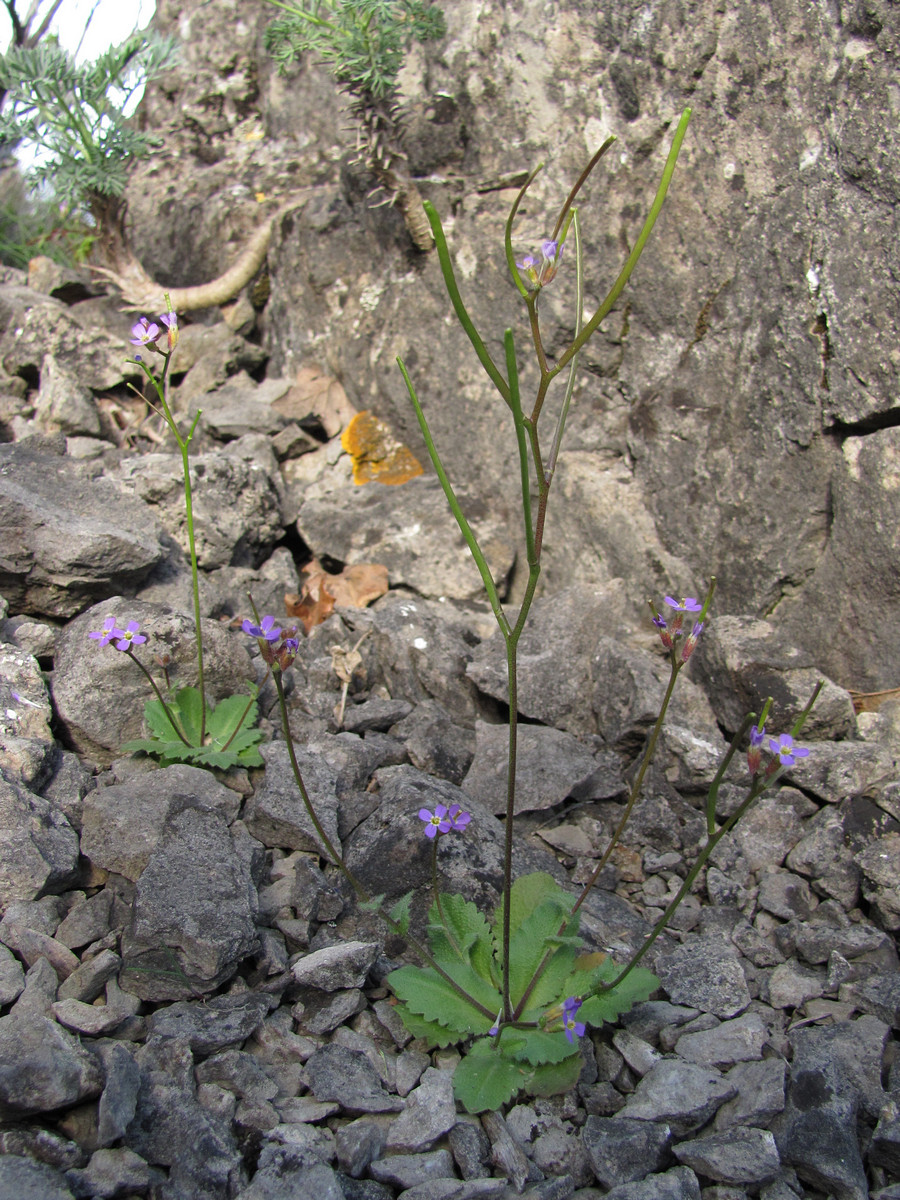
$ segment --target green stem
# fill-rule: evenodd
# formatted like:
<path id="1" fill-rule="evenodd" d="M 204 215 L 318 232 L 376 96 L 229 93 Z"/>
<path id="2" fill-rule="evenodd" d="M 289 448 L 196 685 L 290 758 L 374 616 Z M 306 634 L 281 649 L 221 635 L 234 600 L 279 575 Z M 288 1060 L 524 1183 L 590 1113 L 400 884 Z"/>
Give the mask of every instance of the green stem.
<path id="1" fill-rule="evenodd" d="M 192 501 L 192 490 L 189 463 L 189 448 L 203 410 L 198 410 L 186 438 L 182 438 L 168 402 L 168 374 L 173 351 L 163 352 L 164 367 L 159 379 L 141 359 L 140 365 L 154 386 L 158 396 L 163 417 L 174 437 L 181 453 L 184 485 L 186 516 L 191 567 L 193 607 L 198 668 L 198 688 L 201 698 L 201 720 L 200 745 L 205 741 L 207 711 L 205 693 L 203 640 L 202 633 L 199 588 L 199 570 L 196 548 Z"/>
<path id="2" fill-rule="evenodd" d="M 350 870 L 326 833 L 316 813 L 305 786 L 296 756 L 288 715 L 285 695 L 280 671 L 273 671 L 273 679 L 276 688 L 282 720 L 282 726 L 293 775 L 307 813 L 321 842 L 331 861 L 342 873 L 361 902 L 370 904 L 370 898 L 366 890 Z M 377 913 L 394 932 L 412 946 L 422 960 L 439 974 L 441 978 L 480 1013 L 492 1020 L 495 1014 L 471 996 L 435 961 L 433 957 L 417 939 L 399 926 L 397 922 L 379 905 Z"/>
<path id="3" fill-rule="evenodd" d="M 566 389 L 548 459 L 545 480 L 549 488 L 554 475 L 575 383 L 578 360 L 578 354 L 572 356 Z M 583 324 L 584 283 L 583 260 L 583 249 L 580 233 L 580 223 L 577 209 L 573 209 L 573 217 L 576 263 L 576 338 L 580 334 Z"/>
<path id="4" fill-rule="evenodd" d="M 149 682 L 151 687 L 162 706 L 170 723 L 181 741 L 189 748 L 193 748 L 166 702 L 151 673 L 135 655 L 130 645 L 126 653 L 131 659 L 142 671 Z"/>
<path id="5" fill-rule="evenodd" d="M 438 213 L 430 201 L 424 201 L 424 208 L 432 229 L 446 288 L 458 320 L 466 333 L 485 371 L 494 383 L 505 402 L 510 403 L 509 388 L 507 383 L 493 361 L 474 325 L 465 307 L 457 286 L 446 240 Z"/>
<path id="6" fill-rule="evenodd" d="M 509 625 L 495 586 L 490 568 L 458 501 L 436 448 L 422 408 L 404 364 L 398 357 L 397 361 L 407 387 L 429 455 L 450 507 L 479 571 L 495 617 L 501 630 L 508 633 Z"/>
<path id="7" fill-rule="evenodd" d="M 559 360 L 551 373 L 552 377 L 558 374 L 591 337 L 611 309 L 626 285 L 639 260 L 661 210 L 672 178 L 691 115 L 691 108 L 686 108 L 680 119 L 653 203 L 637 240 L 621 272 L 604 300 L 594 315 Z"/>
<path id="8" fill-rule="evenodd" d="M 514 422 L 519 456 L 523 517 L 525 532 L 527 557 L 530 564 L 535 558 L 534 530 L 532 525 L 530 472 L 529 468 L 527 431 L 522 411 L 513 333 L 508 328 L 504 341 L 506 353 L 507 370 L 509 377 L 511 406 Z"/>

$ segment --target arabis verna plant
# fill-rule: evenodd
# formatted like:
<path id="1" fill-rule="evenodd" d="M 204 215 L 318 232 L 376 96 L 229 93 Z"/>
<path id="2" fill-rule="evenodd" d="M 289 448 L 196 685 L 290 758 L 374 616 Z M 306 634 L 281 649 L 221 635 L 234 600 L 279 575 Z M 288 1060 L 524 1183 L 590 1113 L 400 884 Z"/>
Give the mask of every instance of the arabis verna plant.
<path id="1" fill-rule="evenodd" d="M 457 318 L 510 417 L 518 453 L 521 512 L 529 572 L 524 598 L 516 613 L 508 615 L 499 598 L 487 561 L 449 480 L 408 371 L 399 363 L 428 451 L 450 507 L 478 567 L 489 602 L 507 650 L 509 724 L 503 899 L 490 920 L 465 898 L 440 893 L 437 866 L 439 839 L 454 830 L 449 811 L 419 812 L 432 843 L 434 900 L 429 923 L 430 950 L 439 968 L 404 966 L 387 977 L 409 1031 L 437 1046 L 463 1043 L 467 1052 L 454 1074 L 455 1093 L 471 1112 L 497 1108 L 521 1090 L 540 1095 L 573 1087 L 582 1068 L 577 1039 L 653 993 L 659 981 L 639 964 L 694 881 L 713 848 L 759 794 L 802 754 L 787 733 L 768 742 L 773 758 L 764 773 L 752 774 L 746 798 L 721 829 L 715 825 L 715 800 L 721 778 L 753 717 L 739 732 L 712 787 L 707 805 L 707 837 L 677 898 L 631 960 L 620 967 L 603 954 L 586 953 L 577 934 L 580 910 L 621 838 L 638 796 L 678 677 L 702 637 L 714 589 L 714 580 L 705 598 L 665 596 L 666 618 L 652 605 L 653 620 L 670 662 L 670 678 L 659 716 L 651 732 L 618 827 L 592 875 L 576 898 L 543 872 L 512 879 L 512 854 L 516 788 L 518 643 L 530 613 L 540 572 L 547 505 L 573 391 L 579 353 L 613 306 L 637 264 L 664 201 L 690 117 L 689 109 L 679 121 L 655 199 L 630 255 L 597 310 L 586 321 L 583 315 L 584 267 L 579 215 L 574 203 L 584 183 L 615 139 L 605 142 L 573 186 L 540 250 L 516 259 L 512 244 L 516 213 L 537 171 L 529 177 L 512 207 L 505 231 L 506 263 L 524 304 L 526 333 L 536 361 L 538 382 L 529 408 L 519 389 L 519 358 L 513 329 L 504 331 L 502 362 L 497 363 L 470 317 L 459 290 L 442 225 L 435 208 L 426 205 L 447 290 Z M 543 344 L 539 308 L 542 290 L 554 282 L 559 287 L 564 261 L 574 272 L 574 337 L 553 362 Z M 565 380 L 548 441 L 540 422 L 552 384 L 560 377 Z M 792 732 L 796 736 L 809 710 L 807 706 Z M 571 239 L 574 252 L 563 255 Z"/>
<path id="2" fill-rule="evenodd" d="M 204 685 L 204 658 L 189 459 L 189 448 L 201 414 L 198 410 L 187 436 L 183 438 L 167 401 L 168 370 L 178 339 L 178 321 L 175 312 L 168 311 L 153 319 L 141 316 L 132 327 L 130 343 L 137 348 L 132 361 L 140 366 L 157 395 L 156 411 L 163 417 L 181 452 L 191 570 L 198 681 L 197 686 L 184 686 L 173 692 L 168 688 L 168 672 L 164 665 L 166 697 L 149 670 L 133 650 L 148 641 L 136 622 L 107 617 L 102 630 L 88 633 L 102 647 L 110 646 L 128 655 L 145 676 L 156 697 L 145 705 L 145 720 L 151 736 L 126 743 L 122 749 L 154 755 L 165 765 L 178 762 L 226 769 L 233 766 L 262 766 L 258 745 L 263 733 L 255 728 L 257 718 L 256 685 L 248 683 L 249 695 L 223 698 L 215 705 L 207 698 Z M 157 373 L 151 364 L 162 358 L 162 369 Z"/>

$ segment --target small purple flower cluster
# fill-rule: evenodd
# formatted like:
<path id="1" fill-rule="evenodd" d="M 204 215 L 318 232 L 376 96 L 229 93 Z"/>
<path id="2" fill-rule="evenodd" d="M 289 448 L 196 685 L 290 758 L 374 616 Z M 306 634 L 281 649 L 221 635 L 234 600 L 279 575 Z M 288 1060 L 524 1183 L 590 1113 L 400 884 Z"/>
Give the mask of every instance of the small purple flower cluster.
<path id="1" fill-rule="evenodd" d="M 434 839 L 439 834 L 444 834 L 452 830 L 461 831 L 471 822 L 471 814 L 461 809 L 461 805 L 453 804 L 449 808 L 440 804 L 436 804 L 434 812 L 424 808 L 419 811 L 418 816 L 425 824 L 425 836 L 430 839 Z"/>
<path id="2" fill-rule="evenodd" d="M 586 1028 L 585 1023 L 576 1021 L 575 1017 L 583 1002 L 578 997 L 569 997 L 563 1002 L 562 1009 L 563 1028 L 565 1029 L 567 1041 L 573 1045 L 576 1037 L 584 1037 Z"/>
<path id="3" fill-rule="evenodd" d="M 556 274 L 563 254 L 564 246 L 560 246 L 557 240 L 546 239 L 541 243 L 540 256 L 533 254 L 525 255 L 521 261 L 517 261 L 516 265 L 525 275 L 527 281 L 532 290 L 536 290 L 552 281 Z"/>
<path id="4" fill-rule="evenodd" d="M 766 776 L 773 776 L 779 769 L 794 765 L 797 759 L 809 756 L 809 749 L 795 745 L 792 735 L 784 733 L 777 738 L 768 737 L 768 748 L 773 756 L 766 767 Z M 762 750 L 766 735 L 765 727 L 753 727 L 750 732 L 750 743 L 747 753 L 748 768 L 751 776 L 755 776 L 760 770 Z"/>
<path id="5" fill-rule="evenodd" d="M 668 651 L 676 650 L 677 640 L 682 633 L 685 613 L 702 612 L 703 605 L 694 597 L 683 597 L 680 601 L 667 595 L 664 599 L 665 604 L 674 610 L 675 615 L 668 622 L 654 609 L 652 622 L 659 632 L 661 642 Z M 685 638 L 680 650 L 681 661 L 686 663 L 693 653 L 704 627 L 705 621 L 694 622 L 692 629 Z"/>
<path id="6" fill-rule="evenodd" d="M 139 633 L 140 625 L 135 621 L 129 621 L 124 630 L 117 627 L 116 617 L 107 617 L 102 630 L 88 633 L 89 638 L 97 640 L 100 646 L 106 646 L 113 642 L 116 649 L 122 652 L 128 652 L 134 646 L 146 642 L 147 638 Z"/>
<path id="7" fill-rule="evenodd" d="M 173 312 L 168 312 L 160 315 L 155 322 L 146 317 L 140 317 L 131 330 L 131 344 L 136 346 L 145 347 L 159 353 L 171 353 L 177 344 L 179 332 L 177 319 L 177 315 Z M 166 333 L 167 350 L 162 350 L 158 344 L 164 329 Z M 140 355 L 135 356 L 140 362 Z"/>
<path id="8" fill-rule="evenodd" d="M 281 628 L 276 626 L 276 617 L 266 614 L 257 625 L 246 619 L 242 622 L 242 631 L 249 636 L 257 639 L 262 657 L 269 666 L 277 666 L 283 673 L 291 666 L 299 648 L 299 640 L 296 627 Z"/>

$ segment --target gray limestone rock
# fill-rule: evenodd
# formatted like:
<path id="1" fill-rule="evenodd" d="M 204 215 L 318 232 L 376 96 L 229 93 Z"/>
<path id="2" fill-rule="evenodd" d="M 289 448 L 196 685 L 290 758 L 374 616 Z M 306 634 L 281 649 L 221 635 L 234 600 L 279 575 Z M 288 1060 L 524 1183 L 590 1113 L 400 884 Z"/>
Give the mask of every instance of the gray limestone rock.
<path id="1" fill-rule="evenodd" d="M 452 1075 L 450 1071 L 428 1068 L 424 1073 L 418 1086 L 407 1095 L 405 1109 L 391 1125 L 386 1144 L 389 1152 L 418 1153 L 430 1149 L 436 1141 L 456 1125 L 457 1119 L 452 1083 Z"/>
<path id="2" fill-rule="evenodd" d="M 681 1163 L 691 1168 L 699 1175 L 727 1184 L 740 1184 L 761 1185 L 772 1181 L 779 1172 L 780 1160 L 774 1137 L 770 1131 L 752 1128 L 711 1134 L 673 1147 L 673 1152 Z"/>
<path id="3" fill-rule="evenodd" d="M 226 452 L 191 456 L 193 514 L 195 525 L 195 545 L 200 566 L 206 570 L 229 566 L 259 567 L 269 555 L 282 531 L 277 465 L 270 447 L 268 464 L 255 445 L 251 461 L 245 461 L 237 442 Z M 122 461 L 118 474 L 121 485 L 140 499 L 186 552 L 189 548 L 185 510 L 182 460 L 179 454 L 157 453 L 131 457 Z"/>
<path id="4" fill-rule="evenodd" d="M 411 1189 L 419 1185 L 434 1181 L 454 1178 L 453 1161 L 449 1151 L 444 1148 L 420 1154 L 398 1154 L 375 1160 L 370 1167 L 371 1175 L 376 1181 L 390 1183 L 401 1189 Z"/>
<path id="5" fill-rule="evenodd" d="M 618 1185 L 607 1192 L 604 1200 L 700 1200 L 701 1193 L 697 1177 L 689 1167 L 679 1166 L 660 1174 L 650 1175 L 639 1181 Z"/>
<path id="6" fill-rule="evenodd" d="M 362 988 L 380 950 L 379 944 L 350 941 L 339 943 L 305 955 L 292 964 L 291 973 L 296 983 L 328 992 L 349 988 Z"/>
<path id="7" fill-rule="evenodd" d="M 169 1168 L 169 1188 L 176 1197 L 215 1197 L 235 1191 L 242 1172 L 241 1158 L 229 1125 L 201 1106 L 197 1101 L 191 1052 L 185 1041 L 178 1038 L 150 1039 L 136 1054 L 141 1077 L 134 1117 L 127 1127 L 123 1144 L 152 1165 Z"/>
<path id="8" fill-rule="evenodd" d="M 35 419 L 45 432 L 59 432 L 71 436 L 102 437 L 100 415 L 93 394 L 78 376 L 65 368 L 51 355 L 47 355 L 42 362 L 40 374 L 40 385 L 35 404 Z"/>
<path id="9" fill-rule="evenodd" d="M 406 586 L 426 597 L 465 601 L 482 598 L 483 586 L 481 579 L 436 478 L 422 476 L 390 487 L 376 481 L 360 486 L 350 483 L 331 494 L 311 497 L 302 502 L 296 527 L 317 558 L 326 553 L 347 564 L 375 561 L 386 566 L 393 586 Z M 470 503 L 470 522 L 490 565 L 495 582 L 502 588 L 516 558 L 503 522 Z M 466 496 L 459 497 L 466 510 Z"/>
<path id="10" fill-rule="evenodd" d="M 269 1143 L 264 1146 L 259 1158 L 256 1172 L 250 1184 L 239 1192 L 239 1200 L 307 1200 L 311 1197 L 321 1200 L 346 1200 L 338 1175 L 327 1164 L 314 1161 L 310 1155 L 290 1145 L 280 1145 Z"/>
<path id="11" fill-rule="evenodd" d="M 703 1066 L 726 1067 L 735 1063 L 760 1059 L 768 1035 L 764 1023 L 757 1012 L 748 1012 L 730 1021 L 725 1021 L 710 1030 L 698 1032 L 687 1032 L 675 1043 L 675 1051 L 680 1057 Z"/>
<path id="12" fill-rule="evenodd" d="M 619 1117 L 608 1118 L 589 1116 L 583 1128 L 582 1136 L 595 1177 L 603 1187 L 612 1188 L 620 1184 L 643 1179 L 648 1175 L 664 1168 L 671 1160 L 670 1156 L 672 1137 L 670 1127 L 666 1123 Z"/>
<path id="13" fill-rule="evenodd" d="M 269 995 L 237 992 L 211 998 L 203 1003 L 181 1001 L 157 1010 L 149 1019 L 150 1036 L 183 1038 L 197 1056 L 215 1054 L 227 1047 L 242 1043 L 257 1030 L 273 1006 L 273 999 Z"/>
<path id="14" fill-rule="evenodd" d="M 97 1140 L 100 1146 L 109 1146 L 123 1137 L 135 1114 L 142 1075 L 133 1053 L 124 1043 L 116 1041 L 101 1042 L 97 1043 L 97 1051 L 104 1066 L 105 1080 L 99 1103 Z"/>
<path id="15" fill-rule="evenodd" d="M 448 609 L 411 593 L 393 590 L 374 604 L 369 620 L 372 633 L 360 647 L 370 681 L 382 681 L 391 696 L 417 702 L 430 698 L 439 702 L 455 723 L 465 727 L 473 727 L 476 713 L 476 687 L 466 674 L 476 641 L 467 623 L 459 622 Z"/>
<path id="16" fill-rule="evenodd" d="M 59 766 L 60 755 L 50 728 L 51 712 L 47 688 L 37 660 L 30 652 L 3 641 L 0 645 L 0 757 L 0 768 L 6 781 L 40 792 Z"/>
<path id="17" fill-rule="evenodd" d="M 85 800 L 81 844 L 82 852 L 97 866 L 137 882 L 159 843 L 169 818 L 195 808 L 218 813 L 228 825 L 235 819 L 239 806 L 239 796 L 219 782 L 211 772 L 183 763 L 133 776 L 124 783 L 94 790 Z"/>
<path id="18" fill-rule="evenodd" d="M 747 1007 L 751 999 L 738 957 L 734 949 L 726 943 L 707 939 L 697 939 L 686 942 L 671 953 L 658 956 L 655 969 L 673 1002 L 688 1005 L 724 1018 L 736 1016 Z"/>
<path id="19" fill-rule="evenodd" d="M 116 387 L 125 378 L 139 378 L 138 369 L 126 365 L 125 341 L 127 321 L 121 322 L 122 336 L 94 323 L 86 323 L 64 303 L 26 287 L 5 286 L 0 300 L 0 359 L 6 372 L 20 375 L 29 370 L 37 375 L 48 355 L 66 375 L 77 378 L 84 387 L 98 390 Z"/>
<path id="20" fill-rule="evenodd" d="M 736 1089 L 737 1094 L 718 1109 L 715 1120 L 715 1128 L 722 1129 L 732 1126 L 767 1126 L 775 1116 L 784 1109 L 786 1066 L 785 1060 L 778 1058 L 765 1058 L 757 1061 L 739 1063 L 725 1076 Z"/>
<path id="21" fill-rule="evenodd" d="M 352 1177 L 357 1178 L 364 1174 L 373 1160 L 380 1158 L 385 1148 L 387 1132 L 383 1125 L 370 1118 L 362 1118 L 340 1126 L 336 1132 L 337 1162 L 339 1169 Z"/>
<path id="22" fill-rule="evenodd" d="M 596 720 L 591 704 L 592 656 L 599 635 L 615 636 L 630 632 L 632 624 L 627 617 L 620 588 L 614 585 L 593 589 L 580 585 L 562 589 L 550 599 L 537 600 L 519 642 L 518 655 L 519 672 L 517 703 L 520 714 L 542 723 L 577 735 L 596 732 Z M 505 644 L 498 631 L 476 648 L 466 673 L 482 691 L 502 703 L 508 703 Z"/>
<path id="23" fill-rule="evenodd" d="M 593 756 L 575 737 L 560 730 L 534 725 L 521 725 L 518 731 L 516 813 L 547 809 L 561 803 L 576 787 L 589 779 L 596 766 Z M 477 721 L 475 757 L 462 785 L 468 794 L 496 814 L 505 813 L 508 748 L 508 735 L 506 726 Z"/>
<path id="24" fill-rule="evenodd" d="M 98 598 L 140 582 L 167 555 L 161 528 L 146 505 L 110 480 L 94 477 L 69 459 L 31 451 L 25 444 L 0 446 L 0 521 L 3 567 L 0 571 L 0 588 L 16 611 L 61 618 L 72 617 Z"/>
<path id="25" fill-rule="evenodd" d="M 336 1100 L 350 1113 L 401 1112 L 404 1107 L 403 1101 L 385 1092 L 377 1073 L 363 1053 L 335 1044 L 328 1044 L 315 1052 L 307 1061 L 306 1068 L 310 1089 L 319 1101 Z"/>
<path id="26" fill-rule="evenodd" d="M 835 1195 L 840 1200 L 865 1200 L 868 1186 L 856 1134 L 856 1113 L 865 1113 L 875 1120 L 885 1099 L 881 1084 L 881 1063 L 888 1027 L 875 1017 L 866 1016 L 852 1022 L 840 1022 L 827 1029 L 806 1028 L 796 1029 L 790 1037 L 794 1052 L 785 1111 L 772 1123 L 782 1161 L 794 1168 L 801 1179 Z"/>
<path id="27" fill-rule="evenodd" d="M 154 1186 L 159 1187 L 164 1186 L 165 1176 L 163 1172 L 148 1165 L 146 1161 L 132 1151 L 124 1147 L 95 1150 L 86 1168 L 68 1171 L 66 1177 L 78 1196 L 88 1196 L 101 1200 L 144 1190 Z"/>
<path id="28" fill-rule="evenodd" d="M 423 700 L 402 720 L 392 727 L 391 735 L 404 742 L 410 762 L 419 769 L 456 784 L 461 784 L 472 762 L 475 751 L 475 737 L 471 731 L 453 723 L 449 714 L 436 700 Z"/>
<path id="29" fill-rule="evenodd" d="M 770 622 L 747 615 L 715 616 L 704 632 L 694 656 L 694 669 L 698 680 L 705 688 L 720 721 L 730 732 L 738 729 L 747 711 L 760 712 L 769 695 L 774 699 L 768 726 L 779 730 L 790 725 L 798 713 L 806 704 L 819 677 L 810 654 L 793 645 L 787 635 Z M 854 735 L 856 724 L 851 696 L 827 679 L 816 704 L 804 727 L 805 739 L 842 739 Z"/>
<path id="30" fill-rule="evenodd" d="M 6 1006 L 12 1003 L 24 990 L 25 982 L 23 967 L 4 944 L 0 949 L 0 1005 Z"/>
<path id="31" fill-rule="evenodd" d="M 132 916 L 122 941 L 123 967 L 121 982 L 123 988 L 144 999 L 181 999 L 212 991 L 233 975 L 242 959 L 256 951 L 258 942 L 254 921 L 256 894 L 247 869 L 221 815 L 208 809 L 190 808 L 170 816 L 138 882 Z"/>
<path id="32" fill-rule="evenodd" d="M 78 836 L 61 813 L 39 796 L 0 777 L 0 907 L 6 908 L 15 901 L 35 899 L 47 891 L 61 891 L 74 881 L 78 863 Z"/>
<path id="33" fill-rule="evenodd" d="M 67 1184 L 65 1176 L 52 1166 L 13 1154 L 0 1157 L 0 1199 L 5 1200 L 74 1200 L 75 1195 Z"/>
<path id="34" fill-rule="evenodd" d="M 676 1136 L 685 1135 L 699 1128 L 712 1118 L 719 1107 L 736 1094 L 736 1087 L 717 1071 L 676 1060 L 664 1059 L 640 1080 L 621 1113 L 621 1117 L 649 1121 L 666 1122 Z"/>
<path id="35" fill-rule="evenodd" d="M 291 769 L 287 747 L 284 742 L 272 742 L 260 748 L 266 763 L 265 777 L 246 806 L 243 819 L 249 832 L 266 846 L 317 853 L 327 858 L 327 851 L 321 846 L 314 826 L 305 808 Z M 337 851 L 341 852 L 337 826 L 337 773 L 320 756 L 298 745 L 295 751 L 303 780 L 312 804 L 325 831 Z"/>
<path id="36" fill-rule="evenodd" d="M 102 1088 L 103 1073 L 99 1062 L 73 1037 L 52 1020 L 34 1014 L 14 1015 L 0 1018 L 0 1117 L 5 1120 L 62 1109 L 99 1095 Z"/>

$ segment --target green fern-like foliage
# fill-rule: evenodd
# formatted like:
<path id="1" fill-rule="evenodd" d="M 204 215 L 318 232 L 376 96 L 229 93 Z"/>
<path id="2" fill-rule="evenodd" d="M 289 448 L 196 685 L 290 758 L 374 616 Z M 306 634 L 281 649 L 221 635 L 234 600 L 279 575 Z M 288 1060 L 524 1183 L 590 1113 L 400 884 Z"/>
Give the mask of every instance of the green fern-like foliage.
<path id="1" fill-rule="evenodd" d="M 8 95 L 0 120 L 0 143 L 31 142 L 39 151 L 37 163 L 30 174 L 35 183 L 49 181 L 58 201 L 88 209 L 94 197 L 118 197 L 123 194 L 131 164 L 148 153 L 155 143 L 153 138 L 132 127 L 125 113 L 136 91 L 173 62 L 175 43 L 138 32 L 89 63 L 80 64 L 51 37 L 33 47 L 14 47 L 0 58 L 0 86 Z"/>
<path id="2" fill-rule="evenodd" d="M 376 100 L 382 99 L 394 92 L 405 51 L 415 42 L 423 42 L 441 37 L 445 31 L 444 17 L 439 7 L 424 0 L 313 0 L 305 7 L 276 3 L 285 13 L 266 30 L 266 47 L 282 70 L 306 53 L 313 52 L 329 65 L 336 81 L 357 95 L 364 94 Z"/>

